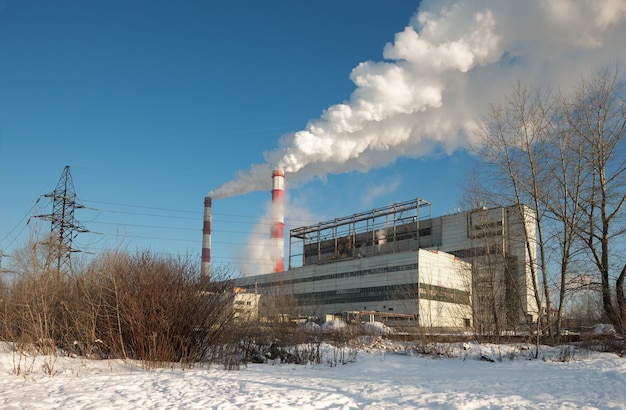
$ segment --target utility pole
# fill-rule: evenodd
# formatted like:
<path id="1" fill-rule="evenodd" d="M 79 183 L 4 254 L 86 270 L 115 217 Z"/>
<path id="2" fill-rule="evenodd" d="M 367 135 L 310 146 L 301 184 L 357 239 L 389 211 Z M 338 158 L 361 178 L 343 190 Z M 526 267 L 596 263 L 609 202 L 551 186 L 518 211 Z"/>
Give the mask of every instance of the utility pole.
<path id="1" fill-rule="evenodd" d="M 12 257 L 11 255 L 4 253 L 1 249 L 0 252 L 0 278 L 3 273 L 7 273 L 11 274 L 15 272 L 12 271 L 7 269 L 4 269 L 2 264 L 3 258 Z"/>
<path id="2" fill-rule="evenodd" d="M 69 165 L 65 166 L 61 177 L 54 191 L 43 196 L 51 199 L 53 206 L 52 213 L 47 215 L 41 215 L 36 217 L 51 221 L 51 240 L 56 241 L 50 244 L 50 249 L 55 251 L 57 272 L 66 271 L 71 271 L 71 253 L 80 251 L 73 248 L 72 243 L 78 233 L 88 232 L 88 230 L 77 221 L 74 216 L 74 210 L 85 207 L 77 200 Z"/>

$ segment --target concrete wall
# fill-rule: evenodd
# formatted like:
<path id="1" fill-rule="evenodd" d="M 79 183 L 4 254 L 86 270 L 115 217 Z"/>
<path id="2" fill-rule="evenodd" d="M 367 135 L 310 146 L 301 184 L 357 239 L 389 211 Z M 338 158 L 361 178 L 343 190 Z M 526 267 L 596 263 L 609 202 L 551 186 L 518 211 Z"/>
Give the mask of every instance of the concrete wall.
<path id="1" fill-rule="evenodd" d="M 263 295 L 261 302 L 261 315 L 274 316 L 285 314 L 296 316 L 316 316 L 322 318 L 329 314 L 340 314 L 347 311 L 373 311 L 387 313 L 410 315 L 415 318 L 429 318 L 428 323 L 443 326 L 463 327 L 471 317 L 471 300 L 469 282 L 470 265 L 444 252 L 422 250 L 405 252 L 317 265 L 310 265 L 280 273 L 243 278 L 237 281 L 237 285 L 246 288 L 248 292 L 257 291 Z M 429 304 L 421 303 L 420 299 L 431 300 Z"/>
<path id="2" fill-rule="evenodd" d="M 536 227 L 533 212 L 525 206 L 520 214 L 518 207 L 512 207 L 481 209 L 442 216 L 433 220 L 433 225 L 441 228 L 441 243 L 433 248 L 454 254 L 473 264 L 473 287 L 476 323 L 485 322 L 485 327 L 493 327 L 496 319 L 500 328 L 511 328 L 525 323 L 529 315 L 536 320 L 538 310 L 533 294 L 531 269 L 536 269 Z M 500 316 L 494 319 L 494 312 Z"/>

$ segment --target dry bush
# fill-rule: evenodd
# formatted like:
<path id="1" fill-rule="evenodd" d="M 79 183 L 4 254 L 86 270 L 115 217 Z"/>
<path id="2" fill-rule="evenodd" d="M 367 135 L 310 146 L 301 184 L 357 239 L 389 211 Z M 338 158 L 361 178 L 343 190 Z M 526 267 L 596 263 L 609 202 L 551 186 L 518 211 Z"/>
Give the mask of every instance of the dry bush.
<path id="1" fill-rule="evenodd" d="M 238 369 L 240 364 L 255 363 L 264 363 L 268 361 L 275 361 L 283 363 L 304 364 L 310 363 L 317 364 L 321 363 L 321 349 L 322 338 L 320 332 L 310 332 L 290 321 L 277 321 L 271 322 L 264 321 L 260 323 L 255 321 L 242 322 L 234 324 L 225 335 L 221 349 L 217 350 L 214 360 L 223 364 L 226 369 Z"/>
<path id="2" fill-rule="evenodd" d="M 10 333 L 9 309 L 9 288 L 4 279 L 5 278 L 0 277 L 0 341 L 11 340 Z"/>
<path id="3" fill-rule="evenodd" d="M 51 253 L 49 245 L 34 242 L 15 254 L 15 276 L 5 292 L 5 324 L 4 328 L 6 339 L 24 344 L 29 344 L 45 354 L 51 354 L 55 352 L 55 340 L 61 327 L 58 313 L 65 293 L 63 277 L 60 272 L 52 267 Z"/>
<path id="4" fill-rule="evenodd" d="M 97 328 L 107 333 L 97 335 L 99 340 L 106 340 L 113 350 L 131 358 L 154 364 L 174 362 L 191 363 L 206 359 L 211 347 L 217 343 L 233 318 L 232 301 L 219 289 L 200 284 L 193 265 L 189 261 L 155 257 L 148 253 L 142 253 L 132 256 L 123 254 L 110 256 L 104 266 L 109 279 L 110 304 L 113 308 L 107 315 L 107 323 Z"/>
<path id="5" fill-rule="evenodd" d="M 50 269 L 50 253 L 33 245 L 20 255 L 14 280 L 0 288 L 0 313 L 3 325 L 0 331 L 3 339 L 33 346 L 45 354 L 56 354 L 57 347 L 68 353 L 94 358 L 117 357 L 143 360 L 146 365 L 170 362 L 193 363 L 207 358 L 211 347 L 217 344 L 233 318 L 232 300 L 216 284 L 201 284 L 194 265 L 188 260 L 156 257 L 147 252 L 131 255 L 121 252 L 104 254 L 79 271 L 70 273 Z"/>

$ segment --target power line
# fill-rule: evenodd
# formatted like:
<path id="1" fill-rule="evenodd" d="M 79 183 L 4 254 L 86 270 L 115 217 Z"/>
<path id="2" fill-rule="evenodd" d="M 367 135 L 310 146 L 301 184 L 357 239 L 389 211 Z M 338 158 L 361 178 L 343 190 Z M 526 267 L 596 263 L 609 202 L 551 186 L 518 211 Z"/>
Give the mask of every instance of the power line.
<path id="1" fill-rule="evenodd" d="M 153 217 L 173 219 L 188 220 L 192 220 L 197 221 L 200 217 L 187 217 L 170 215 L 156 214 L 150 214 L 137 212 L 121 211 L 113 210 L 101 209 L 91 208 L 93 209 L 102 212 L 120 214 L 124 214 L 140 216 L 148 216 Z"/>
<path id="2" fill-rule="evenodd" d="M 100 201 L 90 200 L 83 200 L 83 202 L 90 203 L 97 203 L 111 205 L 137 208 L 146 209 L 159 210 L 171 212 L 190 213 L 200 213 L 197 211 L 181 210 L 169 208 L 163 208 L 148 206 L 138 205 L 126 204 L 111 202 Z"/>
<path id="3" fill-rule="evenodd" d="M 162 226 L 153 225 L 133 224 L 124 223 L 108 222 L 101 222 L 93 221 L 92 224 L 113 225 L 119 226 L 138 227 L 144 228 L 163 229 L 177 230 L 192 231 L 200 231 L 200 228 L 188 228 L 182 227 Z"/>
<path id="4" fill-rule="evenodd" d="M 29 210 L 22 218 L 0 241 L 1 242 L 5 240 L 21 225 L 23 226 L 20 231 L 14 238 L 8 246 L 11 247 L 15 241 L 22 233 L 25 229 L 27 225 L 33 210 L 36 207 L 43 195 L 39 195 L 39 196 L 33 205 Z M 23 225 L 24 220 L 28 220 Z"/>
<path id="5" fill-rule="evenodd" d="M 132 204 L 126 204 L 117 202 L 113 202 L 90 200 L 81 200 L 85 203 L 95 203 L 133 208 L 157 210 L 172 212 L 195 214 L 197 218 L 174 216 L 170 215 L 154 214 L 137 213 L 107 209 L 94 208 L 97 210 L 112 213 L 124 213 L 133 215 L 162 217 L 178 219 L 196 220 L 203 218 L 202 210 L 195 211 L 170 208 L 164 208 L 140 205 Z M 266 217 L 257 217 L 248 215 L 214 212 L 211 214 L 215 217 L 220 217 L 222 216 L 253 221 L 254 220 L 267 220 L 271 221 L 269 224 L 273 223 L 272 218 Z M 226 220 L 221 220 L 218 218 L 218 221 L 233 223 L 246 223 L 246 222 Z M 294 222 L 300 222 L 306 224 L 310 223 L 307 221 L 287 218 Z"/>
<path id="6" fill-rule="evenodd" d="M 201 232 L 201 227 L 193 228 L 170 226 L 143 224 L 132 224 L 124 222 L 108 222 L 92 220 L 90 224 L 96 224 L 123 227 L 135 227 L 139 228 L 176 230 L 192 232 Z M 93 233 L 99 233 L 105 236 L 122 236 L 128 238 L 161 240 L 173 242 L 179 242 L 196 243 L 200 240 L 192 239 L 194 240 L 188 239 L 139 235 L 113 233 L 101 232 L 90 232 Z M 261 237 L 267 236 L 265 233 L 249 231 L 228 230 L 214 229 L 213 233 L 242 235 Z M 218 240 L 213 242 L 216 244 L 233 245 L 244 246 L 248 243 L 244 242 L 227 242 Z M 272 226 L 268 223 L 259 223 L 261 225 Z M 243 222 L 235 221 L 229 223 L 245 223 Z M 22 227 L 22 232 L 25 228 L 26 224 Z M 224 223 L 224 221 L 218 221 L 218 223 Z M 8 245 L 11 246 L 14 242 L 15 240 Z M 193 218 L 184 218 L 188 220 Z"/>
<path id="7" fill-rule="evenodd" d="M 100 208 L 86 207 L 80 203 L 80 207 L 101 212 L 91 220 L 89 224 L 100 224 L 106 226 L 115 226 L 132 230 L 133 228 L 159 230 L 172 230 L 184 232 L 201 232 L 202 213 L 200 209 L 196 211 L 172 208 L 148 206 L 109 201 L 89 200 L 83 200 L 82 203 L 108 205 Z M 233 225 L 242 225 L 250 226 L 251 230 L 213 229 L 213 233 L 222 234 L 245 235 L 249 238 L 254 237 L 262 238 L 267 234 L 260 232 L 255 232 L 251 227 L 256 226 L 264 226 L 271 227 L 273 223 L 271 218 L 229 213 L 217 213 L 212 214 L 217 217 L 214 221 L 214 227 Z M 102 221 L 103 214 L 118 214 L 149 218 L 149 220 L 160 219 L 169 219 L 185 221 L 198 221 L 198 228 L 186 226 L 165 226 L 151 223 L 143 224 L 120 222 Z M 152 235 L 111 233 L 107 232 L 91 232 L 108 238 L 113 237 L 132 239 L 142 239 L 177 243 L 198 244 L 201 239 L 190 239 L 166 237 Z M 239 241 L 217 241 L 212 242 L 218 246 L 227 246 L 244 247 L 249 244 L 245 240 Z M 21 224 L 20 236 L 27 224 L 22 225 L 25 217 L 2 240 L 6 240 Z M 131 210 L 112 209 L 108 206 L 130 208 Z M 29 214 L 36 207 L 42 194 L 31 208 Z M 150 210 L 159 212 L 141 212 L 141 210 Z M 17 238 L 16 238 L 8 245 L 12 247 Z M 131 211 L 138 208 L 139 212 Z M 51 217 L 45 215 L 41 217 Z"/>

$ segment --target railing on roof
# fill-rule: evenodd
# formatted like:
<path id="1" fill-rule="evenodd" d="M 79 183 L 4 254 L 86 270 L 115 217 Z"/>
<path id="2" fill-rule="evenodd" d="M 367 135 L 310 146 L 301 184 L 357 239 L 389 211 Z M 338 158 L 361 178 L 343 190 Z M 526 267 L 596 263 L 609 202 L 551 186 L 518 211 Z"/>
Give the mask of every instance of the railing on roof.
<path id="1" fill-rule="evenodd" d="M 419 245 L 420 227 L 420 221 L 426 218 L 432 219 L 431 203 L 420 198 L 339 218 L 293 229 L 290 230 L 289 256 L 289 268 L 296 267 L 292 264 L 297 257 L 301 258 L 302 265 L 328 263 L 341 259 L 363 257 L 379 250 L 381 245 L 388 243 L 397 243 L 402 239 L 407 239 L 410 235 Z M 368 253 L 358 251 L 368 246 Z M 300 253 L 293 253 L 296 248 L 302 249 Z M 427 212 L 420 212 L 423 208 L 427 208 Z"/>

